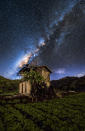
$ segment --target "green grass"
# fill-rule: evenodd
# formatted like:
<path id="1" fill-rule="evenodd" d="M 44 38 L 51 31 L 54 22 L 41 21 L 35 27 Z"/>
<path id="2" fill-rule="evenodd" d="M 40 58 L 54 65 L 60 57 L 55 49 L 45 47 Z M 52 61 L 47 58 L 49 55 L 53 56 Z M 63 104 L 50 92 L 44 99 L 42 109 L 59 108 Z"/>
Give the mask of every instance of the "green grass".
<path id="1" fill-rule="evenodd" d="M 0 99 L 0 131 L 38 131 L 85 131 L 85 93 L 79 93 L 81 94 L 70 95 L 72 96 L 67 96 L 63 98 L 50 100 L 49 101 L 34 103 L 26 103 L 28 104 L 20 103 L 20 100 L 8 101 L 3 100 L 2 102 Z"/>

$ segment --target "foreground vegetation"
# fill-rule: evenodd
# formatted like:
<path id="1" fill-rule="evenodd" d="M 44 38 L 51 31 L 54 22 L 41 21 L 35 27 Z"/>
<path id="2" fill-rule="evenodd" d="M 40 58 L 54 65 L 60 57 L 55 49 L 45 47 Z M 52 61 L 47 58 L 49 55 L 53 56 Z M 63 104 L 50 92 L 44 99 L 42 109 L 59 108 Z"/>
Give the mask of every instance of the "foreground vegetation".
<path id="1" fill-rule="evenodd" d="M 0 130 L 3 131 L 85 131 L 85 93 L 81 93 L 79 94 L 74 95 L 70 96 L 67 96 L 63 98 L 59 99 L 55 99 L 47 101 L 35 103 L 27 103 L 25 99 L 24 98 L 22 102 L 20 99 L 15 99 L 14 101 L 10 100 L 8 101 L 4 100 L 0 100 Z"/>

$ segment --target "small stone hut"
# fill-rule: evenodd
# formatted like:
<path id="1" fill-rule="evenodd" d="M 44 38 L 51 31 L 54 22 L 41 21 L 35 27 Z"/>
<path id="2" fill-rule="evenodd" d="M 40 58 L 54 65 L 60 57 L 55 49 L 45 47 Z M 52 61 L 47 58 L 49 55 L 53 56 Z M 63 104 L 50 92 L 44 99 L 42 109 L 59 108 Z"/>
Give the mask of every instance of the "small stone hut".
<path id="1" fill-rule="evenodd" d="M 50 87 L 50 73 L 52 73 L 50 69 L 46 66 L 32 66 L 26 65 L 26 66 L 22 68 L 19 72 L 20 75 L 23 76 L 23 72 L 29 72 L 31 69 L 35 71 L 40 73 L 41 75 L 41 77 L 42 75 L 45 81 L 45 85 L 46 83 L 47 87 Z M 31 90 L 31 86 L 32 88 L 30 80 L 29 80 L 27 81 L 20 82 L 19 87 L 19 92 L 20 94 L 29 95 L 30 97 Z"/>

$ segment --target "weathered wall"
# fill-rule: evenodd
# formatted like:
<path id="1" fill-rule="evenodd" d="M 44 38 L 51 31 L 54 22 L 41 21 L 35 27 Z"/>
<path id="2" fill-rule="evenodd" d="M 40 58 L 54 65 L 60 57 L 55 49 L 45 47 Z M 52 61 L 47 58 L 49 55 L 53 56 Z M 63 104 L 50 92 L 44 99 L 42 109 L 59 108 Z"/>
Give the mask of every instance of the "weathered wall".
<path id="1" fill-rule="evenodd" d="M 22 91 L 22 83 L 20 83 L 19 86 L 19 92 L 21 95 Z"/>
<path id="2" fill-rule="evenodd" d="M 31 94 L 31 90 L 32 86 L 31 88 L 31 83 L 28 79 L 28 81 L 26 81 L 26 92 L 29 96 Z"/>
<path id="3" fill-rule="evenodd" d="M 46 85 L 49 87 L 50 85 L 50 74 L 44 67 L 42 70 L 42 75 L 45 80 Z"/>
<path id="4" fill-rule="evenodd" d="M 30 95 L 31 91 L 31 84 L 29 80 L 28 81 L 22 82 L 19 84 L 19 93 L 21 94 Z"/>

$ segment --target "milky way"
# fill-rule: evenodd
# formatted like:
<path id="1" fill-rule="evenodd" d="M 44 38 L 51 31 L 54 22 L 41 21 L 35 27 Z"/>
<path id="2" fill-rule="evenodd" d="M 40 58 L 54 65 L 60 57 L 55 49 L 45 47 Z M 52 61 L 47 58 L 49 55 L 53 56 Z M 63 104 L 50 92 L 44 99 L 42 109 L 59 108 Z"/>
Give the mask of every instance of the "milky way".
<path id="1" fill-rule="evenodd" d="M 48 65 L 54 73 L 51 75 L 51 79 L 56 79 L 69 75 L 74 75 L 85 74 L 85 20 L 85 0 L 59 0 L 61 1 L 55 0 L 30 0 L 26 1 L 26 0 L 22 1 L 12 0 L 14 1 L 8 0 L 3 1 L 1 0 L 0 3 L 0 57 L 0 74 L 6 77 L 12 78 L 16 78 L 16 74 L 20 67 L 21 67 L 25 64 L 31 62 L 36 62 L 36 60 L 39 65 Z"/>

